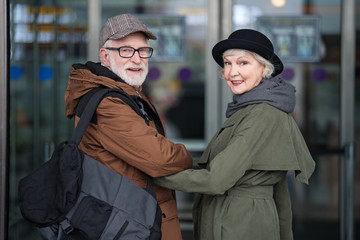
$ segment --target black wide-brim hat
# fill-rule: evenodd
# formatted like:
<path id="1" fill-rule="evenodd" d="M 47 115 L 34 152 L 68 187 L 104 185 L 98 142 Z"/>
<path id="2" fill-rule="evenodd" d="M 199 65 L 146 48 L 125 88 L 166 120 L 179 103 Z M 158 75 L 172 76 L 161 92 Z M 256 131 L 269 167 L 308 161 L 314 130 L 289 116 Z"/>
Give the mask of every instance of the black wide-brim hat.
<path id="1" fill-rule="evenodd" d="M 275 76 L 279 74 L 283 71 L 283 64 L 279 57 L 274 53 L 274 49 L 273 45 L 269 39 L 263 34 L 255 30 L 249 29 L 242 29 L 232 32 L 228 38 L 219 42 L 214 46 L 212 50 L 212 54 L 214 59 L 222 68 L 224 67 L 223 56 L 222 56 L 225 51 L 229 49 L 242 49 L 250 51 L 258 54 L 267 60 L 271 62 L 274 66 L 274 72 L 271 76 Z"/>

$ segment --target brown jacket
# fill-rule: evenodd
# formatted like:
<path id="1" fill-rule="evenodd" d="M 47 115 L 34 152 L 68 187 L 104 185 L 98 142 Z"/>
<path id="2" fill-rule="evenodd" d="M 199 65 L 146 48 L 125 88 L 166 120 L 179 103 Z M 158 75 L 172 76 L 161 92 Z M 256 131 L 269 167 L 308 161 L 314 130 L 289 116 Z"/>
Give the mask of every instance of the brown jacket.
<path id="1" fill-rule="evenodd" d="M 175 173 L 193 167 L 192 157 L 183 145 L 174 143 L 170 141 L 165 137 L 158 133 L 153 122 L 150 122 L 150 126 L 146 125 L 143 118 L 138 115 L 126 104 L 118 98 L 112 97 L 106 97 L 99 105 L 96 111 L 97 117 L 97 124 L 90 123 L 90 124 L 79 146 L 84 152 L 93 158 L 98 160 L 117 172 L 125 176 L 144 189 L 147 185 L 147 174 L 153 177 L 163 176 Z M 80 64 L 76 64 L 71 67 L 69 80 L 65 96 L 65 105 L 66 115 L 70 118 L 74 116 L 77 105 L 81 97 L 92 89 L 101 86 L 112 88 L 121 88 L 130 95 L 139 95 L 144 99 L 149 102 L 145 95 L 141 92 L 137 93 L 133 87 L 125 83 L 110 71 L 99 64 L 89 62 L 84 65 Z M 173 240 L 182 239 L 179 222 L 177 214 L 177 207 L 174 191 L 155 185 L 157 199 L 163 213 L 162 230 L 162 239 L 167 240 Z M 75 120 L 76 124 L 78 120 L 76 116 Z"/>

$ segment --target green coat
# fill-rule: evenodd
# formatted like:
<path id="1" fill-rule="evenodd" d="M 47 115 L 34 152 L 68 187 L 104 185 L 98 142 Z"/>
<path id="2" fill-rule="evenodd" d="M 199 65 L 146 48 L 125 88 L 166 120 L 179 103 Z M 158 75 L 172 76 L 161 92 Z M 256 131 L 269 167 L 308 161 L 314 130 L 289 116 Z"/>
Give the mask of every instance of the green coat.
<path id="1" fill-rule="evenodd" d="M 249 105 L 240 109 L 227 120 L 215 135 L 204 152 L 198 164 L 201 169 L 189 169 L 173 175 L 154 179 L 157 184 L 170 188 L 186 192 L 195 192 L 200 193 L 194 204 L 193 210 L 194 228 L 195 239 L 208 240 L 235 239 L 248 240 L 284 240 L 293 239 L 291 203 L 287 185 L 287 170 L 295 170 L 296 179 L 307 184 L 310 177 L 314 170 L 315 165 L 296 123 L 290 114 L 281 111 L 265 103 Z"/>

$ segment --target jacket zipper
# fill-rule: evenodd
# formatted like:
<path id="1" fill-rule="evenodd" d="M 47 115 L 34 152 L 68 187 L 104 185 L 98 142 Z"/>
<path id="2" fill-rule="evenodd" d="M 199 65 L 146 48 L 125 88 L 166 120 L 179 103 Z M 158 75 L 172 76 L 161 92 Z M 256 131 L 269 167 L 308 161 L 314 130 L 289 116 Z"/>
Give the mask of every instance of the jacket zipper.
<path id="1" fill-rule="evenodd" d="M 120 239 L 121 236 L 127 227 L 129 223 L 130 222 L 126 220 L 116 235 L 115 234 L 114 240 L 116 240 Z"/>
<path id="2" fill-rule="evenodd" d="M 139 97 L 142 98 L 140 93 L 139 89 L 134 88 L 136 89 L 135 90 Z"/>

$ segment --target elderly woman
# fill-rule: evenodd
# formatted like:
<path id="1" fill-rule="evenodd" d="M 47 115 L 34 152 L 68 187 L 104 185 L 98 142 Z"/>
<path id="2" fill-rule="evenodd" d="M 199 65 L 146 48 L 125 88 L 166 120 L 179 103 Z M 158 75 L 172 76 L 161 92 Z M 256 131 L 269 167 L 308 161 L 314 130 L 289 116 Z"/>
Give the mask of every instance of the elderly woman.
<path id="1" fill-rule="evenodd" d="M 193 211 L 195 238 L 205 240 L 235 239 L 278 240 L 293 239 L 291 203 L 287 183 L 287 172 L 293 170 L 298 181 L 308 184 L 309 179 L 314 170 L 315 164 L 310 154 L 300 131 L 291 114 L 295 106 L 295 88 L 281 79 L 279 75 L 283 69 L 283 63 L 274 52 L 272 44 L 268 38 L 258 31 L 247 29 L 242 29 L 234 32 L 225 40 L 221 41 L 214 46 L 212 52 L 213 58 L 223 69 L 223 77 L 234 95 L 233 102 L 229 103 L 226 113 L 227 119 L 212 139 L 198 163 L 199 168 L 186 170 L 176 174 L 155 179 L 156 184 L 185 192 L 196 192 L 200 193 L 194 204 Z"/>

